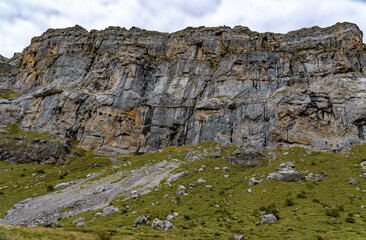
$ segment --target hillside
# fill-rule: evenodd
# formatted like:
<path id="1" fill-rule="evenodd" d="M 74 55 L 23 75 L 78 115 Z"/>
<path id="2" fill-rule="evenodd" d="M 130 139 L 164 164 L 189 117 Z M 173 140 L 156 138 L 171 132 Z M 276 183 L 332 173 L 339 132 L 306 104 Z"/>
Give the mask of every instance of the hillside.
<path id="1" fill-rule="evenodd" d="M 132 28 L 111 27 L 100 31 L 87 31 L 79 26 L 62 29 L 50 29 L 38 37 L 34 37 L 29 46 L 9 59 L 0 57 L 0 239 L 280 239 L 366 239 L 366 209 L 365 199 L 366 157 L 365 127 L 366 123 L 366 47 L 362 42 L 362 32 L 353 23 L 338 23 L 328 28 L 311 27 L 283 34 L 254 32 L 245 27 L 188 28 L 171 34 Z"/>

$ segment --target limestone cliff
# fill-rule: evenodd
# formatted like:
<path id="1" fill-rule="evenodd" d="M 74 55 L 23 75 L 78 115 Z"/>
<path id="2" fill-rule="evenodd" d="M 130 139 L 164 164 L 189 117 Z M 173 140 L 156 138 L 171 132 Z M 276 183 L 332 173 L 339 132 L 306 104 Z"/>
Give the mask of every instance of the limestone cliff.
<path id="1" fill-rule="evenodd" d="M 254 32 L 245 27 L 188 28 L 171 34 L 132 28 L 110 27 L 101 31 L 93 30 L 89 32 L 79 26 L 63 29 L 50 29 L 40 36 L 33 38 L 29 46 L 11 59 L 1 58 L 0 88 L 15 91 L 19 97 L 0 99 L 1 126 L 18 121 L 22 128 L 41 132 L 60 133 L 78 139 L 84 148 L 125 153 L 153 151 L 169 145 L 187 145 L 205 141 L 214 141 L 226 144 L 247 144 L 261 147 L 272 146 L 278 143 L 300 145 L 329 150 L 358 143 L 365 139 L 366 121 L 366 49 L 362 41 L 362 33 L 356 25 L 349 23 L 339 23 L 327 28 L 314 27 L 282 34 Z"/>

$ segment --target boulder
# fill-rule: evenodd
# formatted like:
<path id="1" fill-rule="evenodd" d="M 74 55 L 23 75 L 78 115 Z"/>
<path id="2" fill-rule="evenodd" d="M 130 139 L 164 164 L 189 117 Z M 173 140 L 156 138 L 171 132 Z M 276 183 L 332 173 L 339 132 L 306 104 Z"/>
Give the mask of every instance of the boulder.
<path id="1" fill-rule="evenodd" d="M 80 223 L 85 221 L 85 218 L 81 217 L 76 219 L 72 222 L 72 224 L 76 225 Z"/>
<path id="2" fill-rule="evenodd" d="M 278 220 L 274 214 L 267 214 L 263 216 L 262 219 L 262 223 L 266 224 L 268 223 L 272 223 Z"/>
<path id="3" fill-rule="evenodd" d="M 237 237 L 236 235 L 234 239 L 237 240 L 244 240 L 244 235 L 237 235 Z"/>
<path id="4" fill-rule="evenodd" d="M 149 223 L 147 219 L 144 215 L 140 215 L 134 222 L 134 226 L 146 225 L 150 224 Z"/>
<path id="5" fill-rule="evenodd" d="M 253 176 L 251 179 L 250 177 L 249 183 L 246 185 L 249 187 L 251 187 L 260 183 L 264 181 L 262 180 L 256 180 Z"/>
<path id="6" fill-rule="evenodd" d="M 205 183 L 207 181 L 205 179 L 201 179 L 201 178 L 195 181 L 198 183 Z"/>
<path id="7" fill-rule="evenodd" d="M 286 169 L 287 170 L 283 170 L 276 172 L 268 174 L 270 175 L 266 178 L 270 180 L 275 180 L 283 182 L 292 182 L 301 181 L 304 177 L 299 172 L 294 170 Z"/>
<path id="8" fill-rule="evenodd" d="M 175 229 L 174 225 L 168 221 L 167 220 L 163 222 L 164 221 L 162 221 L 157 218 L 155 218 L 152 223 L 151 227 L 161 231 L 165 231 Z"/>
<path id="9" fill-rule="evenodd" d="M 358 184 L 357 180 L 353 179 L 351 179 L 346 182 L 348 182 L 352 185 L 357 185 Z"/>
<path id="10" fill-rule="evenodd" d="M 103 214 L 102 216 L 104 217 L 110 215 L 114 213 L 119 212 L 119 208 L 118 207 L 110 206 L 103 209 Z"/>

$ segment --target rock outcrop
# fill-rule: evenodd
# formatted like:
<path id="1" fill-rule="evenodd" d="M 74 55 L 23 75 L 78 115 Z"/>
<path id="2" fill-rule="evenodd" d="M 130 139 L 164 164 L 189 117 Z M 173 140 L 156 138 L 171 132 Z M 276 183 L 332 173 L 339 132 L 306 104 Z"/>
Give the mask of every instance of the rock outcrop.
<path id="1" fill-rule="evenodd" d="M 33 38 L 30 45 L 20 54 L 16 54 L 10 59 L 1 58 L 0 89 L 10 89 L 20 96 L 0 101 L 1 115 L 11 112 L 23 129 L 54 133 L 65 133 L 69 137 L 79 139 L 81 147 L 106 151 L 115 151 L 120 153 L 153 151 L 169 145 L 187 145 L 205 141 L 214 141 L 226 144 L 247 145 L 266 147 L 277 143 L 294 144 L 329 150 L 351 145 L 365 140 L 366 112 L 366 57 L 365 46 L 362 42 L 362 33 L 356 25 L 349 23 L 339 23 L 327 28 L 314 27 L 282 34 L 254 32 L 245 27 L 188 28 L 171 34 L 132 28 L 110 27 L 101 31 L 93 30 L 89 32 L 79 26 L 62 29 L 50 29 L 40 36 Z M 3 127 L 11 117 L 7 115 L 0 120 Z"/>

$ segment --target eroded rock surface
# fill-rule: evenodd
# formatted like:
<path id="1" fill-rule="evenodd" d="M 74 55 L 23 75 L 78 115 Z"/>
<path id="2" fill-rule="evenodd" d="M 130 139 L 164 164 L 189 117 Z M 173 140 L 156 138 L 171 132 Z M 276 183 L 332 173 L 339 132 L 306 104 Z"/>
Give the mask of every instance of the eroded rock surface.
<path id="1" fill-rule="evenodd" d="M 131 28 L 110 27 L 101 31 L 93 30 L 89 32 L 79 26 L 62 29 L 50 29 L 40 36 L 32 39 L 31 43 L 21 54 L 17 54 L 11 59 L 1 58 L 0 89 L 11 89 L 21 96 L 0 101 L 1 126 L 15 119 L 20 120 L 22 128 L 36 131 L 65 134 L 79 140 L 81 147 L 122 153 L 154 151 L 169 145 L 193 144 L 204 141 L 214 141 L 226 144 L 247 144 L 252 146 L 265 147 L 275 143 L 296 144 L 321 149 L 333 149 L 358 143 L 365 140 L 366 112 L 366 59 L 365 46 L 362 42 L 362 33 L 356 25 L 349 23 L 339 23 L 327 28 L 314 27 L 282 34 L 252 32 L 246 27 L 189 28 L 170 34 Z"/>
<path id="2" fill-rule="evenodd" d="M 104 208 L 102 216 L 106 216 L 119 211 L 119 209 L 109 205 L 110 200 L 118 196 L 128 196 L 132 195 L 132 189 L 139 189 L 141 195 L 146 193 L 148 189 L 158 185 L 162 179 L 166 178 L 173 170 L 179 166 L 179 162 L 172 162 L 164 161 L 151 166 L 145 166 L 139 169 L 133 170 L 126 174 L 125 172 L 117 172 L 97 180 L 88 182 L 84 181 L 55 192 L 41 196 L 24 200 L 15 204 L 13 208 L 8 211 L 6 216 L 0 220 L 0 224 L 9 225 L 20 225 L 32 227 L 42 224 L 44 225 L 56 222 L 59 217 L 64 218 L 76 215 L 89 210 L 95 210 Z M 121 179 L 122 175 L 126 177 Z M 100 192 L 98 189 L 104 189 Z"/>

